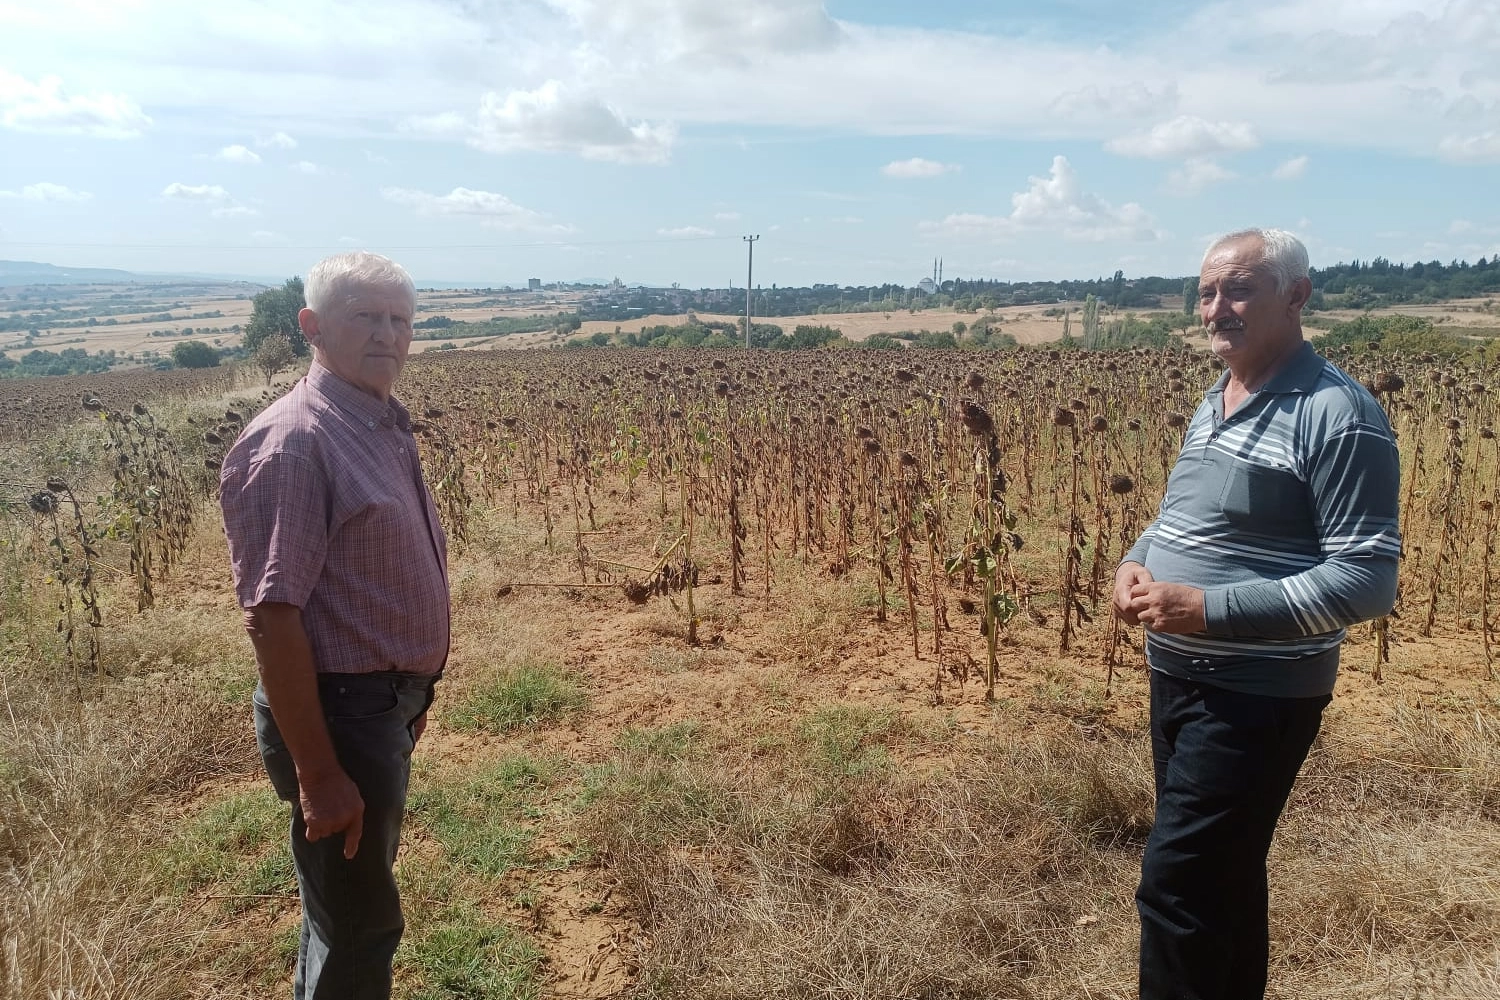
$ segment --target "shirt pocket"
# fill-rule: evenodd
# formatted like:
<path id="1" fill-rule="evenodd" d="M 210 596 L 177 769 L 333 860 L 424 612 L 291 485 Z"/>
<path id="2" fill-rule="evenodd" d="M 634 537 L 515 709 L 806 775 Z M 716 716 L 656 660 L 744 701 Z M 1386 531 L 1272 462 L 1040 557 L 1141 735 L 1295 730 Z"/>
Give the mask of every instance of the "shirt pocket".
<path id="1" fill-rule="evenodd" d="M 1234 527 L 1254 533 L 1280 536 L 1311 533 L 1313 524 L 1311 500 L 1307 485 L 1289 470 L 1239 462 L 1226 477 L 1220 496 L 1220 509 L 1227 522 Z"/>

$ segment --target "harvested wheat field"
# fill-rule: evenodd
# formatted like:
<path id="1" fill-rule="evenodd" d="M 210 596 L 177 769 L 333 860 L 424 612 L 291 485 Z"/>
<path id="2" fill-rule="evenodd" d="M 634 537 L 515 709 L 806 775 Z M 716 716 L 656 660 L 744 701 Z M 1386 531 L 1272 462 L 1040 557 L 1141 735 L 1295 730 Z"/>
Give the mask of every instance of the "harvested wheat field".
<path id="1" fill-rule="evenodd" d="M 979 315 L 947 309 L 925 309 L 916 311 L 828 313 L 791 316 L 754 317 L 754 323 L 780 326 L 787 334 L 802 325 L 839 329 L 845 339 L 858 343 L 877 333 L 920 332 L 949 332 L 956 322 L 973 323 Z M 1061 306 L 1055 309 L 1057 316 L 1044 316 L 1042 306 L 1000 308 L 986 314 L 999 330 L 1014 337 L 1018 344 L 1034 346 L 1061 339 L 1064 331 Z M 623 321 L 609 320 L 590 320 L 582 323 L 576 335 L 585 336 L 601 333 L 636 333 L 643 329 L 658 326 L 680 326 L 694 317 L 704 322 L 741 323 L 744 315 L 700 313 L 654 314 Z M 560 342 L 564 338 L 552 331 L 515 334 L 489 339 L 483 347 L 525 348 Z M 456 319 L 461 313 L 447 312 Z"/>
<path id="2" fill-rule="evenodd" d="M 425 467 L 452 543 L 453 653 L 416 765 L 399 875 L 409 924 L 396 964 L 404 997 L 1127 998 L 1135 993 L 1135 875 L 1153 807 L 1140 636 L 1110 624 L 1104 580 L 1153 510 L 1190 408 L 1216 373 L 1206 356 L 1182 354 L 620 352 L 458 352 L 413 359 L 397 390 L 421 419 Z M 6 515 L 0 784 L 0 981 L 13 997 L 275 997 L 289 994 L 298 914 L 282 809 L 259 774 L 247 701 L 255 679 L 210 495 L 217 458 L 266 394 L 244 388 L 221 400 L 161 398 L 8 446 L 0 473 Z M 1379 370 L 1344 360 L 1379 389 L 1401 437 L 1406 549 L 1396 618 L 1350 631 L 1338 693 L 1285 816 L 1272 856 L 1273 997 L 1488 999 L 1500 994 L 1500 681 L 1493 679 L 1497 459 L 1492 372 L 1388 357 Z M 110 534 L 125 509 L 150 515 Z"/>

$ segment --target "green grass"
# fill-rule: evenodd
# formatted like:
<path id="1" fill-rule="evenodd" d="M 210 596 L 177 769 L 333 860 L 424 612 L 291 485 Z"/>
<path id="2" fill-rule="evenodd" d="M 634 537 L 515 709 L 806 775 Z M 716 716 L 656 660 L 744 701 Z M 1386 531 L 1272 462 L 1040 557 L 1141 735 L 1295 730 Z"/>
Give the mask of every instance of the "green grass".
<path id="1" fill-rule="evenodd" d="M 514 757 L 480 769 L 455 782 L 439 784 L 414 792 L 408 800 L 408 815 L 443 845 L 448 865 L 484 875 L 497 876 L 530 863 L 534 834 L 527 821 L 541 815 L 541 800 L 553 780 L 554 766 L 525 757 Z"/>
<path id="2" fill-rule="evenodd" d="M 227 669 L 216 672 L 213 677 L 217 693 L 226 703 L 239 706 L 249 704 L 253 693 L 258 683 L 258 676 L 253 668 L 249 670 Z"/>
<path id="3" fill-rule="evenodd" d="M 502 733 L 560 718 L 582 707 L 586 699 L 574 678 L 553 664 L 522 664 L 502 672 L 495 679 L 479 682 L 448 714 L 448 722 L 460 730 Z"/>
<path id="4" fill-rule="evenodd" d="M 901 724 L 892 711 L 840 705 L 820 708 L 805 718 L 798 729 L 805 748 L 807 762 L 819 777 L 835 779 L 858 778 L 882 773 L 891 765 L 888 753 L 879 740 L 894 735 Z"/>
<path id="5" fill-rule="evenodd" d="M 714 832 L 739 822 L 738 805 L 731 790 L 721 780 L 704 749 L 698 724 L 687 720 L 655 729 L 627 729 L 617 737 L 618 752 L 608 762 L 586 769 L 577 803 L 589 848 L 606 852 L 624 849 L 639 841 L 701 843 Z"/>
<path id="6" fill-rule="evenodd" d="M 280 996 L 283 988 L 290 994 L 290 984 L 300 943 L 300 922 L 294 922 L 273 931 L 263 926 L 255 926 L 253 933 L 237 932 L 235 939 L 214 950 L 209 964 L 216 974 L 219 983 L 253 981 L 259 989 L 257 996 Z"/>
<path id="7" fill-rule="evenodd" d="M 544 956 L 528 939 L 510 928 L 492 921 L 474 905 L 459 902 L 438 913 L 433 920 L 414 928 L 398 952 L 395 961 L 398 978 L 409 971 L 419 982 L 407 994 L 417 1000 L 530 1000 L 540 994 Z"/>
<path id="8" fill-rule="evenodd" d="M 186 824 L 178 838 L 165 848 L 159 870 L 175 892 L 184 893 L 211 886 L 216 886 L 224 897 L 224 906 L 233 912 L 248 907 L 255 897 L 294 895 L 297 886 L 288 843 L 289 808 L 268 788 L 260 788 L 211 804 Z"/>
<path id="9" fill-rule="evenodd" d="M 654 729 L 628 727 L 620 733 L 616 740 L 617 745 L 622 751 L 644 757 L 654 757 L 664 760 L 680 760 L 692 754 L 701 731 L 700 723 L 690 720 L 685 720 Z"/>

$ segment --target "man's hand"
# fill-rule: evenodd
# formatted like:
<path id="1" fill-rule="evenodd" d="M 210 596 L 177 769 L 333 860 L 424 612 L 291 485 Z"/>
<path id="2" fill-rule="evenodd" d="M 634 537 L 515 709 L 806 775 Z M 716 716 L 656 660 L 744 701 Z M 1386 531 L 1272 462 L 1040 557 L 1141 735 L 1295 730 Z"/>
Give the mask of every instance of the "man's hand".
<path id="1" fill-rule="evenodd" d="M 278 728 L 297 771 L 300 802 L 309 843 L 342 832 L 345 858 L 353 860 L 361 840 L 364 803 L 356 786 L 340 765 L 323 715 L 311 645 L 302 622 L 300 608 L 287 604 L 268 602 L 245 610 L 245 625 L 254 646 L 263 690 Z"/>
<path id="2" fill-rule="evenodd" d="M 1136 621 L 1151 631 L 1172 634 L 1185 634 L 1203 632 L 1207 628 L 1203 591 L 1188 585 L 1150 581 L 1137 583 L 1130 588 L 1127 609 Z M 1122 618 L 1129 620 L 1128 615 L 1122 614 Z"/>
<path id="3" fill-rule="evenodd" d="M 1139 626 L 1140 622 L 1131 605 L 1133 587 L 1154 581 L 1151 574 L 1142 564 L 1135 562 L 1124 562 L 1117 568 L 1113 596 L 1113 607 L 1117 616 L 1129 626 Z"/>
<path id="4" fill-rule="evenodd" d="M 412 724 L 411 729 L 414 747 L 420 739 L 425 730 L 427 723 L 427 713 L 425 710 Z"/>
<path id="5" fill-rule="evenodd" d="M 307 841 L 312 842 L 343 832 L 344 836 L 344 857 L 351 861 L 356 855 L 362 835 L 364 804 L 357 787 L 342 770 L 337 770 L 327 776 L 311 780 L 304 779 L 299 773 L 300 803 L 305 824 Z"/>

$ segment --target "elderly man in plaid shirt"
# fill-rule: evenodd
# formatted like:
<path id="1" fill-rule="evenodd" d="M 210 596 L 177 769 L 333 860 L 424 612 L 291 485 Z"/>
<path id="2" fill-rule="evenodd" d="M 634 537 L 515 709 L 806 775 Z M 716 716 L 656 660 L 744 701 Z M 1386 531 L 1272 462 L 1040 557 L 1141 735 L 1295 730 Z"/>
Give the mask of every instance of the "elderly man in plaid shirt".
<path id="1" fill-rule="evenodd" d="M 301 896 L 303 919 L 294 990 L 296 998 L 388 998 L 391 990 L 391 959 L 405 927 L 393 872 L 414 749 L 450 648 L 445 539 L 423 478 L 407 410 L 390 395 L 411 344 L 416 288 L 403 268 L 383 256 L 351 252 L 322 260 L 308 274 L 299 322 L 314 351 L 309 375 L 248 425 L 221 466 L 221 500 L 237 595 L 261 675 L 254 697 L 256 732 L 265 767 L 278 794 L 292 804 L 291 844 Z"/>

